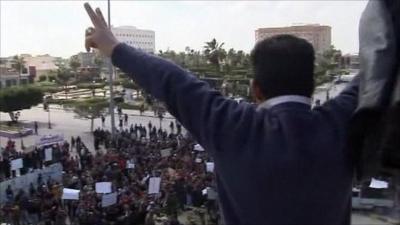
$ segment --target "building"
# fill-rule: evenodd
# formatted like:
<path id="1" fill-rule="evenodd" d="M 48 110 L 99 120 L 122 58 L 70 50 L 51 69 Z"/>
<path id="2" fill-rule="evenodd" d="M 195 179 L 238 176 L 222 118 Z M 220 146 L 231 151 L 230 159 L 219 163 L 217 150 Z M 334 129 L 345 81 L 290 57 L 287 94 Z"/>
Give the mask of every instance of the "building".
<path id="1" fill-rule="evenodd" d="M 359 55 L 355 54 L 345 54 L 347 55 L 343 55 L 341 59 L 341 64 L 342 68 L 346 69 L 355 70 L 359 70 L 360 68 L 360 62 Z"/>
<path id="2" fill-rule="evenodd" d="M 25 65 L 27 67 L 35 67 L 36 69 L 35 79 L 37 79 L 42 75 L 46 75 L 49 73 L 58 69 L 58 67 L 55 63 L 60 60 L 59 58 L 51 56 L 46 54 L 46 55 L 31 56 L 29 55 L 22 55 L 20 56 L 24 57 Z"/>
<path id="3" fill-rule="evenodd" d="M 135 28 L 137 27 L 129 26 L 122 26 L 118 27 L 112 27 L 112 31 L 118 40 L 136 48 L 138 48 L 146 52 L 150 53 L 154 53 L 155 51 L 155 32 L 150 30 L 144 30 Z"/>
<path id="4" fill-rule="evenodd" d="M 317 24 L 311 24 L 309 25 L 305 25 L 285 27 L 265 28 L 260 28 L 255 31 L 255 38 L 256 42 L 263 39 L 277 35 L 284 34 L 288 34 L 293 35 L 297 37 L 305 39 L 311 43 L 314 48 L 316 53 L 322 53 L 330 48 L 331 44 L 331 26 L 325 26 Z"/>
<path id="5" fill-rule="evenodd" d="M 23 72 L 20 76 L 19 72 L 9 68 L 4 67 L 0 67 L 0 88 L 4 88 L 14 86 L 21 84 L 23 85 L 26 84 L 30 83 L 30 80 L 34 80 L 31 78 L 33 77 L 33 73 L 37 73 L 36 72 L 34 67 L 29 67 L 29 69 L 27 70 L 23 70 Z"/>
<path id="6" fill-rule="evenodd" d="M 77 56 L 80 63 L 80 67 L 96 67 L 95 62 L 96 53 L 92 52 L 80 52 Z"/>

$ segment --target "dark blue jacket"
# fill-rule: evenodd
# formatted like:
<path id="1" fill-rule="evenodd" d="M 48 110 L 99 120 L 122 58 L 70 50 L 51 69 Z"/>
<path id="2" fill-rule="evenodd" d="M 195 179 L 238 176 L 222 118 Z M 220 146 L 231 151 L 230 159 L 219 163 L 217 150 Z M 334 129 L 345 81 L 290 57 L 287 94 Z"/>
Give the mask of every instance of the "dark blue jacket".
<path id="1" fill-rule="evenodd" d="M 113 64 L 132 76 L 139 85 L 155 97 L 166 103 L 171 114 L 175 116 L 209 153 L 214 158 L 219 196 L 226 224 L 246 224 L 250 225 L 269 224 L 350 224 L 352 178 L 352 167 L 350 158 L 344 147 L 348 122 L 356 106 L 358 85 L 354 82 L 336 98 L 313 110 L 308 105 L 299 103 L 283 103 L 268 109 L 263 108 L 259 109 L 255 105 L 237 102 L 224 97 L 217 91 L 210 88 L 208 84 L 198 79 L 187 71 L 168 61 L 120 43 L 115 49 L 112 55 Z"/>

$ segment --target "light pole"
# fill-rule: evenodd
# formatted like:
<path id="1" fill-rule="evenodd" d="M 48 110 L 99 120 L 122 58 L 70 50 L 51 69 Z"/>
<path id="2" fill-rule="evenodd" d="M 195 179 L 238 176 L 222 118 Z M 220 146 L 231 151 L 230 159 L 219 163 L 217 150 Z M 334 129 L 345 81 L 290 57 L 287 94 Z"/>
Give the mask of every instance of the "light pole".
<path id="1" fill-rule="evenodd" d="M 52 129 L 51 125 L 50 116 L 50 110 L 48 102 L 44 102 L 43 104 L 44 110 L 48 112 L 48 129 Z"/>
<path id="2" fill-rule="evenodd" d="M 48 129 L 52 129 L 50 118 L 50 108 L 48 108 Z"/>
<path id="3" fill-rule="evenodd" d="M 109 87 L 110 95 L 109 112 L 111 117 L 110 122 L 111 120 L 111 135 L 113 139 L 115 136 L 115 126 L 114 107 L 114 102 L 113 83 L 113 79 L 114 71 L 113 66 L 111 60 L 111 58 L 110 57 L 108 62 L 109 72 Z M 108 26 L 111 32 L 110 6 L 110 0 L 107 0 L 108 4 Z"/>
<path id="4" fill-rule="evenodd" d="M 20 116 L 20 112 L 17 112 L 15 116 L 15 118 L 17 122 L 17 124 L 18 132 L 20 136 L 20 141 L 21 149 L 23 150 L 25 149 L 23 141 L 23 136 L 22 129 L 19 125 L 18 127 L 18 120 Z"/>

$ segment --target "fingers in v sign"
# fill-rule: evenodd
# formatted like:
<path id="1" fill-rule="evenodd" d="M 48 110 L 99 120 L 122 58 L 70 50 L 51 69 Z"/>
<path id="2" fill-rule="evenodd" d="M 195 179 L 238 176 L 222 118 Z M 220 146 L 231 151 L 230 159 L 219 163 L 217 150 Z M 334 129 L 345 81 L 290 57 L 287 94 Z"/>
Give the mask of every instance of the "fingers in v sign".
<path id="1" fill-rule="evenodd" d="M 88 3 L 85 3 L 84 6 L 88 15 L 93 24 L 94 28 L 88 29 L 85 35 L 86 39 L 85 40 L 85 49 L 89 52 L 91 48 L 95 48 L 99 50 L 103 54 L 106 56 L 111 56 L 113 50 L 115 46 L 119 44 L 118 40 L 115 37 L 111 31 L 108 27 L 103 15 L 100 9 L 98 7 L 95 12 Z"/>
<path id="2" fill-rule="evenodd" d="M 101 28 L 106 28 L 106 24 L 103 23 L 98 15 L 98 14 L 95 13 L 89 3 L 85 3 L 84 6 L 93 24 L 96 29 Z M 101 15 L 101 12 L 98 8 L 98 10 L 100 13 Z"/>

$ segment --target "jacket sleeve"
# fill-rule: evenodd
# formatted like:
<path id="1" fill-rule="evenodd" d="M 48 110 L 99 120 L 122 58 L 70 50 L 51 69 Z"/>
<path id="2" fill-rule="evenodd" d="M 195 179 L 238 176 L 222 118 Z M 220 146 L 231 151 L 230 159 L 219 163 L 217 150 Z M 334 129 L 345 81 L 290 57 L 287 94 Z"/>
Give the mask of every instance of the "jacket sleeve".
<path id="1" fill-rule="evenodd" d="M 119 44 L 114 50 L 112 56 L 112 63 L 128 74 L 145 90 L 152 95 L 166 104 L 170 113 L 175 116 L 196 139 L 201 145 L 211 153 L 215 150 L 219 150 L 223 146 L 231 146 L 232 136 L 238 129 L 242 130 L 247 128 L 251 122 L 253 112 L 255 107 L 249 104 L 238 104 L 236 101 L 225 98 L 217 91 L 212 89 L 207 83 L 198 79 L 187 71 L 169 61 L 153 55 L 147 54 L 141 51 L 123 44 Z"/>
<path id="2" fill-rule="evenodd" d="M 347 123 L 349 119 L 350 119 L 357 107 L 358 103 L 358 97 L 360 81 L 360 75 L 357 75 L 346 87 L 340 94 L 326 103 L 323 107 L 324 108 L 328 110 L 332 113 L 336 115 L 334 116 L 341 121 Z"/>

